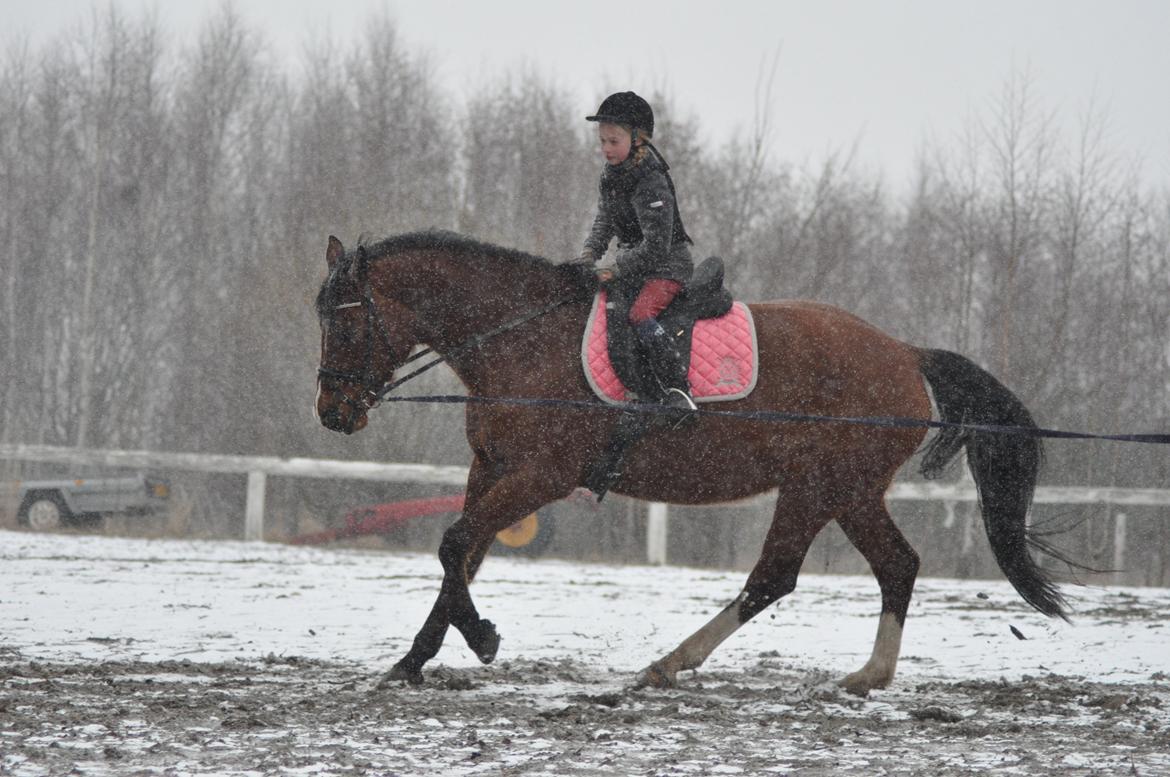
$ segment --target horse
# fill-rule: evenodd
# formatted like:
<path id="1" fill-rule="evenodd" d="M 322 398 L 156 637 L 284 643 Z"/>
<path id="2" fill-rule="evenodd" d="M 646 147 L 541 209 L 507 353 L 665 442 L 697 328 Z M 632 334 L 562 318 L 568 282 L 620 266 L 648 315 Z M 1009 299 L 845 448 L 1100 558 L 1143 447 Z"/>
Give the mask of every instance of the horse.
<path id="1" fill-rule="evenodd" d="M 867 561 L 880 587 L 881 606 L 872 653 L 864 665 L 839 681 L 846 691 L 860 695 L 889 685 L 895 674 L 907 612 L 920 560 L 887 511 L 884 496 L 900 467 L 920 450 L 931 422 L 942 427 L 923 450 L 921 469 L 935 478 L 963 448 L 977 489 L 988 540 L 1001 571 L 1027 603 L 1045 615 L 1066 618 L 1064 596 L 1032 555 L 1052 550 L 1029 530 L 1026 518 L 1043 458 L 1038 436 L 998 433 L 994 427 L 1038 428 L 1023 403 L 997 379 L 963 355 L 907 345 L 837 307 L 805 300 L 751 303 L 757 334 L 759 367 L 756 388 L 745 397 L 725 404 L 727 412 L 699 411 L 692 424 L 658 423 L 630 447 L 614 492 L 636 499 L 689 505 L 731 502 L 776 489 L 775 513 L 758 558 L 741 591 L 706 624 L 636 676 L 636 687 L 672 687 L 681 671 L 695 669 L 744 623 L 793 590 L 813 538 L 833 520 Z M 447 232 L 425 231 L 399 235 L 349 251 L 332 235 L 325 250 L 328 273 L 315 302 L 322 334 L 314 411 L 324 427 L 349 435 L 362 429 L 396 372 L 424 345 L 446 362 L 466 387 L 466 435 L 472 454 L 462 515 L 443 534 L 438 552 L 443 571 L 440 593 L 408 651 L 381 681 L 423 683 L 422 667 L 437 653 L 451 624 L 482 663 L 493 661 L 501 640 L 493 622 L 479 615 L 469 588 L 498 530 L 579 488 L 589 467 L 602 456 L 620 414 L 594 397 L 584 375 L 580 355 L 582 332 L 599 282 L 591 267 L 565 264 Z M 908 419 L 911 423 L 880 425 L 840 422 L 865 417 Z M 794 413 L 785 424 L 758 420 L 751 413 Z"/>

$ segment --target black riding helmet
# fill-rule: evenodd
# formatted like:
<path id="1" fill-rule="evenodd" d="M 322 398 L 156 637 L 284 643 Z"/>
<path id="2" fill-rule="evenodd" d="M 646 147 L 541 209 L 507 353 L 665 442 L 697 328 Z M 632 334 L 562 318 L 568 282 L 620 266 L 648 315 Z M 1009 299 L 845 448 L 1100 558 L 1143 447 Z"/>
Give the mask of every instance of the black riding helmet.
<path id="1" fill-rule="evenodd" d="M 654 116 L 652 108 L 647 101 L 631 91 L 613 93 L 602 102 L 595 115 L 587 116 L 585 120 L 624 125 L 635 130 L 640 130 L 652 136 L 654 128 Z"/>

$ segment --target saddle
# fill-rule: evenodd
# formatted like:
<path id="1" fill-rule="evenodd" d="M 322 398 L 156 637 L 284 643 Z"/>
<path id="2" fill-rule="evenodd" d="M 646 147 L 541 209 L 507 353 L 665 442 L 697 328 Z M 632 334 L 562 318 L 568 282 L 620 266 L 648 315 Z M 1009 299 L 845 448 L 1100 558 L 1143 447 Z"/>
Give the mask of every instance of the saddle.
<path id="1" fill-rule="evenodd" d="M 746 305 L 734 302 L 731 293 L 723 286 L 724 272 L 722 260 L 711 256 L 697 267 L 690 280 L 657 319 L 674 340 L 683 362 L 690 365 L 688 376 L 695 402 L 741 399 L 754 388 L 757 369 L 754 322 Z M 583 366 L 588 380 L 598 397 L 610 403 L 618 403 L 655 396 L 654 377 L 642 353 L 638 338 L 627 318 L 639 289 L 618 279 L 605 284 L 596 299 L 585 334 L 582 351 Z"/>
<path id="2" fill-rule="evenodd" d="M 714 256 L 701 263 L 683 289 L 656 319 L 675 340 L 675 345 L 689 365 L 688 379 L 695 402 L 741 399 L 754 389 L 758 368 L 755 328 L 749 308 L 741 302 L 734 302 L 729 291 L 723 287 L 723 262 Z M 629 402 L 655 395 L 654 376 L 640 352 L 638 338 L 627 318 L 639 289 L 618 280 L 606 283 L 596 296 L 583 338 L 582 359 L 586 379 L 598 397 L 609 404 L 625 404 L 601 457 L 588 466 L 582 481 L 600 500 L 621 477 L 626 451 L 656 423 L 673 423 L 667 416 L 641 413 Z"/>

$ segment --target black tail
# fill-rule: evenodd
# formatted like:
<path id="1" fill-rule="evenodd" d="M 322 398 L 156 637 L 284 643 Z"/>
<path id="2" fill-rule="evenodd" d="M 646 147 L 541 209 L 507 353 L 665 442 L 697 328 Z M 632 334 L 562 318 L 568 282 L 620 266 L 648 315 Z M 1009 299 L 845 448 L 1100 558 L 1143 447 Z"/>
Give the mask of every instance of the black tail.
<path id="1" fill-rule="evenodd" d="M 968 463 L 974 479 L 991 548 L 1001 570 L 1025 601 L 1045 615 L 1067 618 L 1064 598 L 1055 585 L 1031 558 L 1030 547 L 1058 557 L 1040 538 L 1030 535 L 1026 522 L 1043 456 L 1040 438 L 1026 434 L 998 433 L 945 426 L 928 446 L 920 469 L 927 478 L 937 477 L 962 446 L 966 446 Z M 923 350 L 920 368 L 931 388 L 942 420 L 956 423 L 1036 428 L 1035 422 L 1020 400 L 993 376 L 962 355 L 940 350 Z"/>

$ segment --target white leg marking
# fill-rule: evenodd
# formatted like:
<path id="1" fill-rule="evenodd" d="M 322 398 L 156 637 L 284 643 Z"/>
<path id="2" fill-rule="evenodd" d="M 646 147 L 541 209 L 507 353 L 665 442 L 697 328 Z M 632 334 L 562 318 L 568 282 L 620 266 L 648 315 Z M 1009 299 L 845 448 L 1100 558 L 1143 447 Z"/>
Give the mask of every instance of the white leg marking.
<path id="1" fill-rule="evenodd" d="M 742 592 L 737 598 L 697 631 L 686 639 L 673 651 L 659 662 L 660 666 L 670 674 L 672 681 L 674 674 L 679 671 L 696 668 L 702 664 L 714 649 L 741 627 L 739 608 L 746 595 Z"/>
<path id="2" fill-rule="evenodd" d="M 870 689 L 887 687 L 894 677 L 899 656 L 903 628 L 899 625 L 895 616 L 890 613 L 883 613 L 880 618 L 872 654 L 865 666 L 860 670 L 847 676 L 841 683 L 851 694 L 866 695 Z"/>
<path id="3" fill-rule="evenodd" d="M 871 661 L 876 666 L 885 670 L 888 674 L 889 679 L 893 678 L 900 652 L 903 627 L 897 623 L 897 618 L 891 613 L 883 613 L 880 618 Z"/>
<path id="4" fill-rule="evenodd" d="M 739 606 L 742 596 L 725 608 L 700 629 L 682 643 L 676 652 L 680 653 L 685 664 L 680 668 L 690 669 L 701 665 L 713 651 L 742 625 L 739 620 Z"/>

